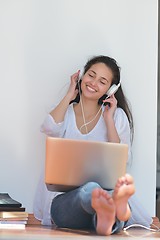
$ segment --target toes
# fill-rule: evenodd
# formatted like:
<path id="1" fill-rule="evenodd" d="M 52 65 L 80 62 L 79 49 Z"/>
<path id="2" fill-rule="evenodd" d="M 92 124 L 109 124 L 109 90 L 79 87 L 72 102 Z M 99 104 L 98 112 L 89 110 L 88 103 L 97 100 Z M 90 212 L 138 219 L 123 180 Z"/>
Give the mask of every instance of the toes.
<path id="1" fill-rule="evenodd" d="M 102 196 L 107 200 L 112 197 L 110 195 L 106 190 L 101 189 L 99 189 L 99 196 Z"/>
<path id="2" fill-rule="evenodd" d="M 122 178 L 119 178 L 116 184 L 117 187 L 119 187 L 124 184 L 128 185 L 134 183 L 133 178 L 131 175 L 127 174 L 126 175 L 121 177 Z"/>
<path id="3" fill-rule="evenodd" d="M 132 176 L 128 174 L 125 175 L 126 181 L 128 184 L 132 184 L 134 181 Z"/>
<path id="4" fill-rule="evenodd" d="M 98 189 L 94 189 L 92 193 L 92 197 L 97 199 L 101 197 L 102 197 L 108 201 L 108 200 L 112 199 L 111 195 L 105 190 L 100 188 L 96 188 Z"/>

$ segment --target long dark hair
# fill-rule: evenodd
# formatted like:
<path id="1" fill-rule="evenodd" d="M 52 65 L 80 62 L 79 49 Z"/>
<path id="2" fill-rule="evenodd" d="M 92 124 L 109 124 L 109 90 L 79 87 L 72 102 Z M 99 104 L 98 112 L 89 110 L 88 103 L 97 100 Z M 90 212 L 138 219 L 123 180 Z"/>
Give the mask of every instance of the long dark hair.
<path id="1" fill-rule="evenodd" d="M 117 63 L 116 60 L 110 57 L 101 55 L 99 56 L 94 57 L 88 61 L 84 67 L 84 71 L 83 74 L 84 74 L 90 69 L 92 65 L 99 63 L 103 63 L 108 67 L 111 69 L 113 75 L 112 84 L 112 85 L 115 84 L 117 85 L 120 81 L 120 68 Z M 129 103 L 124 94 L 122 89 L 121 84 L 117 92 L 116 91 L 115 96 L 117 100 L 117 107 L 119 107 L 123 109 L 127 116 L 129 123 L 131 131 L 131 139 L 133 140 L 134 127 L 133 122 L 133 118 L 129 105 Z M 103 101 L 106 97 L 108 95 L 104 94 L 99 100 L 97 104 L 102 105 Z M 80 93 L 78 93 L 76 97 L 72 102 L 76 102 L 78 103 L 80 99 Z M 81 86 L 81 79 L 79 83 Z"/>

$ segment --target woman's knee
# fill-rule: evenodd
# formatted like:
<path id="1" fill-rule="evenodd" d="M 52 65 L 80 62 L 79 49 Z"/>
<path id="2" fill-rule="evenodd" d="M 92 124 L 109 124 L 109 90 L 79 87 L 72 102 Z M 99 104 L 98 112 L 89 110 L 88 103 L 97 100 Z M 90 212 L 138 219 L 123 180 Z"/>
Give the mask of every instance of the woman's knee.
<path id="1" fill-rule="evenodd" d="M 79 198 L 81 206 L 85 212 L 86 212 L 92 215 L 96 212 L 95 211 L 92 207 L 91 204 L 92 194 L 93 190 L 97 188 L 101 188 L 99 184 L 95 182 L 89 182 L 80 187 L 79 192 Z"/>
<path id="2" fill-rule="evenodd" d="M 90 189 L 101 188 L 101 186 L 96 182 L 89 182 L 85 183 L 82 187 L 84 189 L 89 190 Z"/>
<path id="3" fill-rule="evenodd" d="M 81 185 L 80 191 L 83 191 L 84 193 L 84 191 L 88 193 L 91 193 L 94 189 L 98 188 L 102 188 L 101 187 L 97 182 L 87 182 L 87 183 L 82 186 Z"/>

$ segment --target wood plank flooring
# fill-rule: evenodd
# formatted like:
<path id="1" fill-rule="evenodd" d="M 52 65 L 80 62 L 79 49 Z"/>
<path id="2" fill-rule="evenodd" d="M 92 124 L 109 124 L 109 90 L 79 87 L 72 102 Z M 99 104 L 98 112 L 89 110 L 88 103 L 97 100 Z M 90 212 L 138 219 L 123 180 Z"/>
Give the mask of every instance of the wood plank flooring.
<path id="1" fill-rule="evenodd" d="M 60 240 L 69 239 L 80 239 L 89 240 L 94 238 L 95 239 L 102 239 L 100 240 L 108 239 L 115 240 L 113 239 L 128 240 L 133 240 L 133 238 L 143 239 L 152 240 L 155 238 L 160 238 L 160 232 L 154 232 L 140 228 L 130 228 L 129 230 L 125 231 L 121 231 L 120 233 L 111 235 L 112 236 L 98 236 L 95 232 L 85 231 L 66 229 L 56 229 L 56 230 L 51 227 L 43 226 L 42 227 L 41 222 L 36 219 L 35 219 L 33 214 L 29 214 L 28 224 L 26 225 L 25 229 L 21 230 L 15 230 L 11 229 L 5 230 L 0 229 L 0 240 L 51 240 L 56 239 Z M 151 228 L 157 227 L 158 229 L 160 226 L 159 218 L 155 217 L 153 219 L 153 223 L 151 226 Z"/>
<path id="2" fill-rule="evenodd" d="M 3 240 L 27 240 L 25 239 L 32 240 L 51 240 L 56 239 L 60 240 L 69 239 L 82 239 L 89 240 L 94 238 L 103 240 L 105 239 L 109 239 L 113 240 L 114 239 L 118 239 L 122 240 L 127 238 L 127 240 L 134 239 L 134 238 L 152 240 L 155 238 L 160 238 L 160 232 L 150 232 L 152 231 L 137 228 L 133 228 L 126 231 L 121 231 L 120 233 L 111 235 L 112 236 L 99 236 L 92 232 L 84 231 L 73 230 L 63 229 L 57 229 L 55 230 L 49 227 L 36 225 L 29 225 L 23 230 L 0 230 L 0 239 Z"/>

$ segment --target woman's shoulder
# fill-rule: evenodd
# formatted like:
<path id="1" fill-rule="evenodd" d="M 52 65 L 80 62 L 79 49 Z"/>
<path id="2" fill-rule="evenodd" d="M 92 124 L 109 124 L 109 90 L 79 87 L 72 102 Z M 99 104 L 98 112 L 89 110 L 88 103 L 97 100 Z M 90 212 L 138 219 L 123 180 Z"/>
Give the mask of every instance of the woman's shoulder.
<path id="1" fill-rule="evenodd" d="M 70 105 L 69 103 L 68 110 L 69 112 L 73 112 L 75 103 L 71 103 Z"/>
<path id="2" fill-rule="evenodd" d="M 115 112 L 115 115 L 122 117 L 127 117 L 126 113 L 125 112 L 122 108 L 118 107 L 117 108 Z"/>
<path id="3" fill-rule="evenodd" d="M 68 107 L 66 112 L 64 120 L 65 124 L 69 125 L 68 124 L 73 121 L 74 117 L 74 104 L 71 103 Z"/>
<path id="4" fill-rule="evenodd" d="M 117 108 L 115 112 L 115 113 L 114 117 L 116 121 L 117 120 L 120 122 L 124 122 L 122 123 L 126 122 L 128 124 L 129 123 L 128 118 L 125 112 L 122 108 L 118 107 Z"/>
<path id="5" fill-rule="evenodd" d="M 65 118 L 69 118 L 68 117 L 70 118 L 73 114 L 74 112 L 74 108 L 72 103 L 68 106 L 65 116 Z"/>

